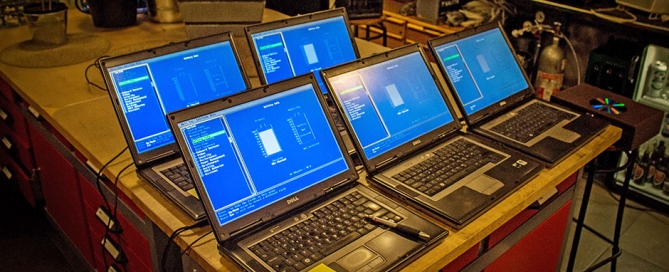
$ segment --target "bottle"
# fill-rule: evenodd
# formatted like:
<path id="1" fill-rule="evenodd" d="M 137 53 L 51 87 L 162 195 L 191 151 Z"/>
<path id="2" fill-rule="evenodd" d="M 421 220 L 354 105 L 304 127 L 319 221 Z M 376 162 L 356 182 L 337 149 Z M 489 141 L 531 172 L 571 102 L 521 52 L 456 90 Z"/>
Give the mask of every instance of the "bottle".
<path id="1" fill-rule="evenodd" d="M 646 150 L 639 161 L 637 165 L 635 165 L 634 170 L 633 180 L 636 184 L 643 185 L 645 182 L 646 173 L 648 172 L 650 156 L 650 152 L 648 148 Z"/>
<path id="2" fill-rule="evenodd" d="M 658 145 L 651 156 L 651 162 L 654 168 L 652 175 L 648 174 L 649 179 L 647 181 L 652 183 L 653 187 L 660 188 L 662 187 L 666 175 L 665 174 L 667 170 L 667 159 L 665 155 L 666 146 L 664 141 L 660 141 Z"/>
<path id="3" fill-rule="evenodd" d="M 648 148 L 649 152 L 651 152 L 649 158 L 647 169 L 645 172 L 645 175 L 643 179 L 643 183 L 652 183 L 653 178 L 655 173 L 656 161 L 657 157 L 655 151 L 657 146 L 656 143 L 652 143 Z"/>
<path id="4" fill-rule="evenodd" d="M 539 57 L 537 72 L 535 81 L 536 97 L 549 101 L 552 94 L 556 94 L 562 86 L 564 77 L 565 61 L 566 61 L 564 51 L 559 47 L 560 35 L 560 23 L 555 23 L 556 26 L 552 44 L 543 49 Z"/>
<path id="5" fill-rule="evenodd" d="M 646 94 L 648 97 L 659 98 L 664 88 L 667 75 L 667 63 L 657 60 L 651 64 L 650 68 L 648 72 L 648 84 Z"/>
<path id="6" fill-rule="evenodd" d="M 664 137 L 669 137 L 669 114 L 666 114 L 664 120 L 663 125 L 661 131 L 661 135 Z"/>

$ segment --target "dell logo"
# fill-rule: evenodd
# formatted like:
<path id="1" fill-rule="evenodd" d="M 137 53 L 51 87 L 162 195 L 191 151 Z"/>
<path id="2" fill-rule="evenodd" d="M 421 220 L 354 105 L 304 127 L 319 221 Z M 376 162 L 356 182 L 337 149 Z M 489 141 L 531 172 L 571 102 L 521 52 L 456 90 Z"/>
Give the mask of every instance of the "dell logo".
<path id="1" fill-rule="evenodd" d="M 287 199 L 287 204 L 289 205 L 300 200 L 299 199 L 297 196 L 294 196 L 294 197 Z"/>
<path id="2" fill-rule="evenodd" d="M 416 140 L 412 142 L 413 146 L 415 146 L 421 143 L 421 140 L 419 139 L 417 140 Z"/>

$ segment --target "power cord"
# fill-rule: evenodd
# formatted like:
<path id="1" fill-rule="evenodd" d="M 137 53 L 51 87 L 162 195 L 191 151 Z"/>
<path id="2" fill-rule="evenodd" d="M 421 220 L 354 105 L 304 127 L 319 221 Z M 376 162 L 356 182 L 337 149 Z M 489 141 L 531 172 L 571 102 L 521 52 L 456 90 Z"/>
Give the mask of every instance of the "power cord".
<path id="1" fill-rule="evenodd" d="M 100 69 L 99 62 L 99 60 L 105 57 L 109 57 L 107 56 L 100 56 L 102 57 L 98 57 L 92 64 L 88 65 L 86 69 L 85 68 L 85 73 L 84 73 L 87 84 L 91 85 L 103 91 L 108 92 L 108 89 L 97 84 L 91 81 L 88 76 L 88 72 L 90 68 L 94 67 L 98 68 L 98 71 Z"/>
<path id="2" fill-rule="evenodd" d="M 119 157 L 128 149 L 127 145 L 123 150 L 116 155 L 101 167 L 98 171 L 96 175 L 96 186 L 98 191 L 103 199 L 105 206 L 106 207 L 108 212 L 111 212 L 111 208 L 109 202 L 106 197 L 101 188 L 101 179 L 103 170 L 110 164 Z"/>
<path id="3" fill-rule="evenodd" d="M 161 261 L 161 265 L 163 272 L 167 272 L 167 257 L 169 248 L 173 240 L 180 234 L 185 231 L 200 227 L 206 226 L 209 222 L 206 220 L 202 220 L 191 225 L 178 228 L 171 234 L 166 243 L 165 248 L 162 254 Z"/>
<path id="4" fill-rule="evenodd" d="M 119 178 L 125 170 L 127 170 L 130 166 L 134 165 L 134 162 L 124 167 L 117 175 L 114 182 L 115 191 L 114 192 L 115 196 L 113 212 L 110 211 L 109 219 L 106 225 L 105 232 L 102 243 L 101 242 L 102 257 L 104 261 L 105 268 L 109 267 L 108 266 L 105 256 L 105 251 L 106 245 L 109 235 L 110 228 L 108 227 L 112 220 L 115 222 L 118 222 L 117 218 L 118 196 L 118 182 Z M 118 245 L 119 256 L 123 256 L 125 255 L 123 250 L 119 231 L 115 232 L 117 247 Z M 124 271 L 128 271 L 126 265 L 126 261 L 121 263 Z"/>
<path id="5" fill-rule="evenodd" d="M 213 230 L 211 230 L 207 232 L 199 237 L 188 245 L 182 252 L 179 258 L 181 259 L 185 253 L 193 247 L 195 243 L 196 243 L 208 235 L 213 233 Z"/>

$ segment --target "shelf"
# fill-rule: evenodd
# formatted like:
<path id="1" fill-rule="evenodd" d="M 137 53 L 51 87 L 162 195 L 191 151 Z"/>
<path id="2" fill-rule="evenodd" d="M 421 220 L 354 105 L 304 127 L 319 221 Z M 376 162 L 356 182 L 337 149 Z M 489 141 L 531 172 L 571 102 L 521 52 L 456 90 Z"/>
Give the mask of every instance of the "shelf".
<path id="1" fill-rule="evenodd" d="M 568 5 L 552 1 L 542 0 L 532 0 L 532 2 L 568 11 L 584 14 L 599 18 L 606 21 L 631 26 L 642 29 L 649 30 L 665 35 L 669 35 L 669 22 L 662 23 L 661 20 L 652 20 L 648 19 L 649 13 L 629 8 L 625 8 L 637 17 L 637 20 L 633 22 L 622 22 L 617 20 L 613 20 L 602 15 L 602 13 L 596 12 L 594 10 L 605 8 L 614 8 L 617 6 L 610 4 L 588 4 Z"/>

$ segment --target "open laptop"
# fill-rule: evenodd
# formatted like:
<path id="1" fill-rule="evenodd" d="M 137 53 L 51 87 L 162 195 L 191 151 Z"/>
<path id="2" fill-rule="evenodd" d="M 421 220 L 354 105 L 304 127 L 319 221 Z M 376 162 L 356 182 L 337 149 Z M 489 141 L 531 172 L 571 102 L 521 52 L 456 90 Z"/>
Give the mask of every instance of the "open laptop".
<path id="1" fill-rule="evenodd" d="M 300 271 L 328 267 L 337 271 L 386 271 L 400 268 L 445 237 L 448 232 L 359 183 L 356 170 L 327 111 L 314 75 L 310 73 L 236 95 L 225 100 L 219 100 L 170 114 L 168 119 L 194 179 L 221 251 L 248 271 Z M 420 232 L 402 232 L 397 228 L 385 228 L 367 218 L 369 216 L 402 224 Z"/>
<path id="2" fill-rule="evenodd" d="M 250 88 L 249 84 L 236 51 L 231 34 L 225 33 L 186 41 L 124 55 L 101 59 L 99 63 L 114 108 L 127 142 L 139 175 L 154 186 L 195 220 L 204 219 L 204 210 L 193 188 L 192 181 L 183 162 L 166 118 L 167 113 L 230 95 Z"/>
<path id="3" fill-rule="evenodd" d="M 601 119 L 572 111 L 536 98 L 534 90 L 523 70 L 516 59 L 515 54 L 499 23 L 495 22 L 481 26 L 467 29 L 454 34 L 432 39 L 428 43 L 466 121 L 472 131 L 508 145 L 545 161 L 548 167 L 553 167 L 604 130 L 609 123 Z"/>
<path id="4" fill-rule="evenodd" d="M 246 35 L 259 76 L 261 84 L 272 83 L 295 76 L 311 72 L 315 72 L 320 89 L 326 94 L 327 90 L 318 71 L 359 58 L 359 53 L 348 20 L 345 8 L 338 8 L 294 17 L 286 19 L 249 26 L 245 28 Z M 338 129 L 344 136 L 346 132 L 336 109 L 326 95 L 326 100 L 330 106 L 330 110 L 333 114 Z M 355 152 L 347 136 L 343 137 L 349 147 L 349 153 Z"/>
<path id="5" fill-rule="evenodd" d="M 323 76 L 337 105 L 341 112 L 371 183 L 439 219 L 456 228 L 461 228 L 526 181 L 536 176 L 543 167 L 538 161 L 483 137 L 461 132 L 462 128 L 420 45 L 414 44 L 321 71 Z"/>

